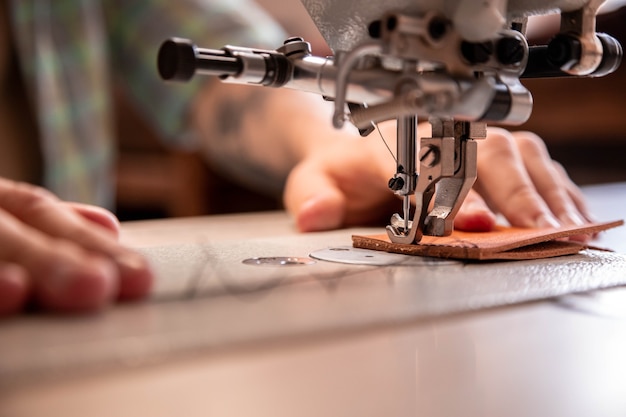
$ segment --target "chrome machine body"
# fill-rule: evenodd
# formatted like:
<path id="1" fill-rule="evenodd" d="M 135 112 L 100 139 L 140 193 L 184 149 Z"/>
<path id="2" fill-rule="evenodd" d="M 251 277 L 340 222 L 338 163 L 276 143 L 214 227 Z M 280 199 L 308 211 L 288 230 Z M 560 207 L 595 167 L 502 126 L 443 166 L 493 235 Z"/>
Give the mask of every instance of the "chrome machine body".
<path id="1" fill-rule="evenodd" d="M 476 178 L 476 140 L 486 136 L 486 122 L 514 125 L 524 123 L 532 112 L 532 96 L 519 80 L 524 77 L 601 76 L 614 71 L 621 63 L 622 47 L 613 37 L 595 32 L 595 17 L 602 0 L 388 0 L 379 2 L 368 0 L 301 0 L 334 53 L 334 57 L 316 57 L 311 54 L 310 45 L 301 38 L 291 38 L 274 51 L 231 46 L 216 50 L 197 48 L 191 41 L 175 38 L 165 41 L 159 53 L 159 71 L 164 79 L 187 80 L 196 74 L 215 75 L 227 82 L 289 88 L 316 93 L 334 102 L 333 126 L 340 128 L 348 120 L 364 135 L 371 133 L 376 123 L 394 118 L 397 122 L 397 171 L 389 183 L 390 190 L 403 198 L 403 213 L 394 215 L 386 229 L 392 242 L 411 244 L 419 241 L 423 234 L 441 236 L 452 233 L 454 217 Z M 562 14 L 560 32 L 546 45 L 529 47 L 525 35 L 527 19 L 530 15 L 558 13 Z M 432 126 L 432 137 L 420 139 L 418 147 L 417 118 L 429 120 Z M 411 196 L 415 196 L 415 209 L 411 203 Z"/>

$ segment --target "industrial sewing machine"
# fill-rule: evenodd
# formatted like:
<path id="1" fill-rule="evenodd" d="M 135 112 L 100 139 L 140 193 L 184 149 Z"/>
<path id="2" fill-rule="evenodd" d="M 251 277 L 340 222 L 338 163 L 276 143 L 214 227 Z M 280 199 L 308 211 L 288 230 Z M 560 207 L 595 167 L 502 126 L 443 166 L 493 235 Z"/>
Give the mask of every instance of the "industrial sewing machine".
<path id="1" fill-rule="evenodd" d="M 334 102 L 333 126 L 340 128 L 348 119 L 364 135 L 371 133 L 378 122 L 397 119 L 397 172 L 389 181 L 389 189 L 403 198 L 403 213 L 392 216 L 386 231 L 393 242 L 410 244 L 419 241 L 423 234 L 441 236 L 451 234 L 455 216 L 476 178 L 476 140 L 486 136 L 486 122 L 512 125 L 524 123 L 532 112 L 532 97 L 519 78 L 546 77 L 596 77 L 612 73 L 621 63 L 622 49 L 618 41 L 606 34 L 595 33 L 596 12 L 605 0 L 385 0 L 301 0 L 335 55 L 327 58 L 313 56 L 309 44 L 300 38 L 290 38 L 275 50 L 262 50 L 228 45 L 219 50 L 198 48 L 189 40 L 174 38 L 166 41 L 159 50 L 158 65 L 163 79 L 187 80 L 196 74 L 219 76 L 222 81 L 271 87 L 284 87 L 317 93 Z M 525 34 L 528 16 L 561 12 L 560 32 L 546 45 L 529 47 Z M 432 137 L 422 139 L 417 147 L 417 118 L 427 118 L 432 126 Z M 415 198 L 415 208 L 411 204 L 412 194 Z"/>

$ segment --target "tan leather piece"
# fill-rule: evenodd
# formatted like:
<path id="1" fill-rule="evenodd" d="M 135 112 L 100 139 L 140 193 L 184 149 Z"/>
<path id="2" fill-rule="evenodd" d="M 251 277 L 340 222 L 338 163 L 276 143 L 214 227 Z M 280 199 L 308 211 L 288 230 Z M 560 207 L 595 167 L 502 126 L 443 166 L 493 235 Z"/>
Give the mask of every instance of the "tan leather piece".
<path id="1" fill-rule="evenodd" d="M 546 258 L 577 253 L 588 246 L 579 242 L 556 240 L 577 235 L 592 234 L 623 225 L 624 220 L 596 223 L 583 226 L 566 226 L 558 228 L 520 228 L 499 226 L 492 232 L 472 232 L 454 231 L 451 236 L 442 237 L 424 236 L 418 244 L 405 244 L 391 243 L 387 235 L 352 236 L 353 247 L 412 255 L 446 258 L 480 260 L 521 260 Z"/>

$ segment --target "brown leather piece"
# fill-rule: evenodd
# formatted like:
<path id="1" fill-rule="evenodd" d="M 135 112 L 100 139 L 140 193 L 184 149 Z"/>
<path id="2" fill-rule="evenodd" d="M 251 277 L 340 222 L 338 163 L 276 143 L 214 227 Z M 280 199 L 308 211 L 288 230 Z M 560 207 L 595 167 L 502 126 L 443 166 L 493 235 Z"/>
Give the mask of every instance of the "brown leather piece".
<path id="1" fill-rule="evenodd" d="M 386 234 L 382 235 L 361 236 L 352 235 L 353 247 L 412 255 L 446 258 L 480 260 L 519 260 L 536 259 L 575 254 L 588 246 L 579 242 L 560 240 L 571 236 L 597 233 L 605 230 L 623 225 L 624 220 L 596 223 L 583 226 L 566 226 L 558 228 L 520 228 L 499 226 L 491 232 L 471 232 L 455 231 L 449 236 L 444 237 L 424 236 L 418 244 L 404 244 L 392 243 Z"/>

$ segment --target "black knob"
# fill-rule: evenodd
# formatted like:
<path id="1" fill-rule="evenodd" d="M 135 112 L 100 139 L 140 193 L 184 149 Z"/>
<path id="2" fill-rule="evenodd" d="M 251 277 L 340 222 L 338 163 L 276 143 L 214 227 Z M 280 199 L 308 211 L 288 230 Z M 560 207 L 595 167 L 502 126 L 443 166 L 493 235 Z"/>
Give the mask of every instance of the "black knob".
<path id="1" fill-rule="evenodd" d="M 163 43 L 159 49 L 157 63 L 160 76 L 165 80 L 172 80 L 187 81 L 192 78 L 195 73 L 196 67 L 196 56 L 195 47 L 190 40 L 179 38 L 170 38 Z"/>
<path id="2" fill-rule="evenodd" d="M 622 47 L 618 40 L 607 34 L 603 33 L 596 33 L 597 36 L 603 47 L 603 53 L 602 60 L 597 69 L 593 72 L 592 77 L 598 77 L 606 75 L 614 72 L 621 64 L 623 53 Z"/>
<path id="3" fill-rule="evenodd" d="M 582 47 L 580 41 L 576 38 L 572 36 L 559 34 L 552 39 L 548 45 L 547 52 L 547 59 L 554 67 L 559 68 L 564 71 L 570 69 L 580 62 L 582 51 Z"/>

